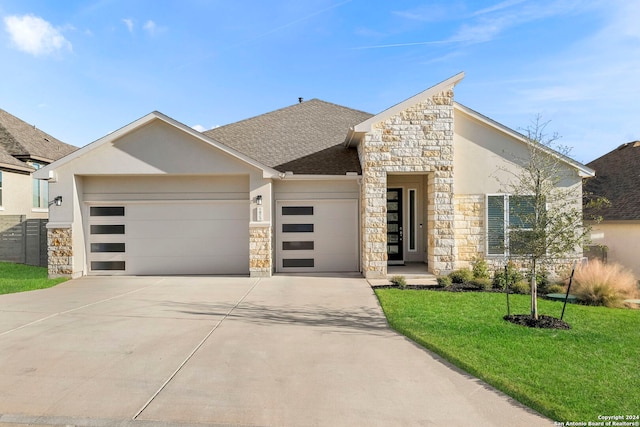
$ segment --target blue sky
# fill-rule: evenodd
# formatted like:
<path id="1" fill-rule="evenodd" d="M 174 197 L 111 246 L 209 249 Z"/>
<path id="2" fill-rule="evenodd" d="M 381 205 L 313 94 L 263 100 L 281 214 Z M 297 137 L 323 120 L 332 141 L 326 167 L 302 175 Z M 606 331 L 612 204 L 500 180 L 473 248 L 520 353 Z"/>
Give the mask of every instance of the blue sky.
<path id="1" fill-rule="evenodd" d="M 140 0 L 53 1 L 43 0 L 1 0 L 0 5 L 0 107 L 68 143 L 81 147 L 155 110 L 202 130 L 247 118 L 296 103 L 298 97 L 318 98 L 375 114 L 463 70 L 467 77 L 456 87 L 455 100 L 518 131 L 528 126 L 538 113 L 550 123 L 547 129 L 562 136 L 561 143 L 573 147 L 572 156 L 585 164 L 624 143 L 640 138 L 640 2 L 633 0 L 526 0 L 486 1 L 276 0 L 272 1 Z"/>

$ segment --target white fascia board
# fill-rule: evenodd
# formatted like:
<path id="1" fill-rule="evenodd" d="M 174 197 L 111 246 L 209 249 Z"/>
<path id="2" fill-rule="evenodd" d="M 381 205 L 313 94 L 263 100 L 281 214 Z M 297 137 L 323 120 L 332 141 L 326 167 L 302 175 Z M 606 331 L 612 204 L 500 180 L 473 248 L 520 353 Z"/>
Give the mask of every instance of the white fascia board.
<path id="1" fill-rule="evenodd" d="M 464 72 L 461 72 L 453 76 L 395 105 L 356 125 L 352 130 L 356 133 L 365 133 L 371 131 L 373 125 L 395 115 L 404 110 L 423 101 L 444 90 L 451 88 L 459 83 L 464 77 Z"/>
<path id="2" fill-rule="evenodd" d="M 454 108 L 470 116 L 476 120 L 505 134 L 529 146 L 531 143 L 525 135 L 510 128 L 481 114 L 476 111 L 457 102 L 454 102 Z M 577 169 L 578 175 L 582 178 L 595 177 L 595 171 L 579 162 L 552 149 L 541 144 L 537 144 L 535 147 L 550 155 L 558 158 L 567 164 Z"/>
<path id="3" fill-rule="evenodd" d="M 25 164 L 25 166 L 20 166 L 8 163 L 4 163 L 0 162 L 0 169 L 3 169 L 9 171 L 18 171 L 22 172 L 35 173 L 35 169 Z"/>
<path id="4" fill-rule="evenodd" d="M 221 151 L 234 157 L 254 167 L 263 171 L 263 178 L 273 178 L 278 176 L 279 172 L 274 169 L 260 163 L 237 151 L 214 140 L 184 124 L 177 121 L 157 111 L 155 111 L 85 146 L 62 158 L 40 169 L 34 173 L 34 177 L 40 179 L 47 179 L 51 176 L 49 172 L 54 170 L 107 143 L 112 142 L 137 129 L 155 120 L 160 120 L 175 127 L 208 144 L 215 147 Z"/>
<path id="5" fill-rule="evenodd" d="M 358 174 L 354 175 L 314 175 L 300 174 L 298 175 L 294 174 L 290 174 L 280 173 L 280 179 L 285 180 L 325 180 L 338 180 L 342 181 L 357 180 L 363 176 Z"/>

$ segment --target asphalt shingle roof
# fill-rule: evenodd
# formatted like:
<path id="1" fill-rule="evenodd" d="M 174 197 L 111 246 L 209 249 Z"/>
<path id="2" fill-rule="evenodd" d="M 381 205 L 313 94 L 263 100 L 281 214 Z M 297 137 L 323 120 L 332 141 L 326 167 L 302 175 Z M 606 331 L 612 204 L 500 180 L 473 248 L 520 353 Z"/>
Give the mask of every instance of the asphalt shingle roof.
<path id="1" fill-rule="evenodd" d="M 344 147 L 344 141 L 349 128 L 371 117 L 371 114 L 316 99 L 307 101 L 234 123 L 206 131 L 205 135 L 281 172 L 291 171 L 295 174 L 316 174 L 343 175 L 347 172 L 361 172 L 359 160 L 355 149 Z"/>
<path id="2" fill-rule="evenodd" d="M 584 188 L 585 192 L 598 196 L 605 197 L 611 202 L 611 206 L 597 213 L 602 216 L 604 220 L 640 220 L 640 141 L 634 141 L 622 145 L 616 149 L 593 161 L 586 165 L 596 171 L 596 177 L 587 180 Z"/>
<path id="3" fill-rule="evenodd" d="M 0 163 L 24 167 L 28 165 L 15 158 L 37 158 L 52 162 L 78 149 L 77 147 L 66 144 L 32 125 L 30 125 L 0 108 Z"/>

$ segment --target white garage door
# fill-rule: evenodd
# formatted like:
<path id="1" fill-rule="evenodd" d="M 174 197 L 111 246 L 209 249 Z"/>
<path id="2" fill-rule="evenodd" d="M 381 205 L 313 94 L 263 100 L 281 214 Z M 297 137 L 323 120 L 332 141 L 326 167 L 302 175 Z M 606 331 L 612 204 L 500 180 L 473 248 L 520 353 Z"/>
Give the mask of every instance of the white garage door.
<path id="1" fill-rule="evenodd" d="M 277 201 L 276 206 L 276 272 L 343 272 L 358 271 L 358 216 L 357 200 L 314 200 L 312 201 Z"/>
<path id="2" fill-rule="evenodd" d="M 163 275 L 168 274 L 248 274 L 249 254 L 249 210 L 248 201 L 197 201 L 128 203 L 91 204 L 88 208 L 87 252 L 89 274 Z"/>

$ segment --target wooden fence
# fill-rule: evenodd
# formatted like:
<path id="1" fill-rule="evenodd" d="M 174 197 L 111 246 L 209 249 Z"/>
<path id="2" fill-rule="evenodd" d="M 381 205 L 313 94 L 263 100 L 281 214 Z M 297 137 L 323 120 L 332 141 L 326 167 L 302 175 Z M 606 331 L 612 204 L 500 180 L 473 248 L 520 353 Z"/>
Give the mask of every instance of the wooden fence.
<path id="1" fill-rule="evenodd" d="M 27 219 L 23 216 L 17 215 L 8 215 L 6 216 L 0 216 L 0 261 L 6 261 L 44 267 L 47 267 L 47 234 L 46 225 L 49 220 L 43 219 Z"/>

